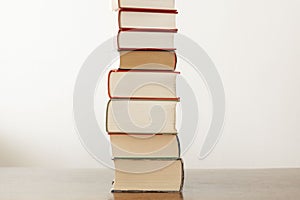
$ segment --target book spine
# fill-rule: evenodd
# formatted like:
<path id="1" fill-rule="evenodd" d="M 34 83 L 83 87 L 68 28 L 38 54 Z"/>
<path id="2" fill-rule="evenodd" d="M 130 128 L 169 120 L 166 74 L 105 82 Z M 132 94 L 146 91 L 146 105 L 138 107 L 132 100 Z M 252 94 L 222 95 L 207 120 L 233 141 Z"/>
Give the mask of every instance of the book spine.
<path id="1" fill-rule="evenodd" d="M 123 7 L 119 7 L 119 12 L 137 12 L 154 13 L 159 13 L 174 14 L 178 14 L 178 11 L 174 9 L 160 9 L 144 8 L 135 8 Z"/>
<path id="2" fill-rule="evenodd" d="M 119 23 L 119 28 L 120 32 L 130 31 L 139 32 L 169 32 L 174 33 L 178 32 L 178 29 L 176 28 L 172 29 L 158 28 L 131 28 L 121 27 Z"/>

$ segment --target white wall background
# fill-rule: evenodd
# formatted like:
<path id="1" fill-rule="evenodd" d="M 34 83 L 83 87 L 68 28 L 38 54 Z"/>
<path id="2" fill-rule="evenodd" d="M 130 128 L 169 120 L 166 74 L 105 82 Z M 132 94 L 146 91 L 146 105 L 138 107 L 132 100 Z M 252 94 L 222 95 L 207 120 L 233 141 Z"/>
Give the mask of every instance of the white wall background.
<path id="1" fill-rule="evenodd" d="M 300 4 L 299 0 L 221 0 L 201 1 L 197 0 L 183 1 L 177 0 L 177 6 L 179 10 L 178 25 L 180 32 L 190 37 L 203 47 L 215 63 L 224 82 L 227 98 L 227 113 L 223 136 L 213 153 L 206 160 L 200 161 L 196 156 L 199 152 L 199 147 L 203 141 L 198 139 L 184 157 L 187 168 L 259 168 L 300 167 L 300 36 Z M 82 64 L 90 53 L 101 43 L 116 33 L 117 15 L 110 10 L 110 1 L 96 0 L 81 1 L 77 0 L 30 0 L 26 1 L 16 0 L 2 1 L 0 3 L 0 166 L 45 167 L 82 167 L 86 168 L 101 167 L 82 147 L 74 127 L 72 108 L 72 97 L 75 80 Z"/>

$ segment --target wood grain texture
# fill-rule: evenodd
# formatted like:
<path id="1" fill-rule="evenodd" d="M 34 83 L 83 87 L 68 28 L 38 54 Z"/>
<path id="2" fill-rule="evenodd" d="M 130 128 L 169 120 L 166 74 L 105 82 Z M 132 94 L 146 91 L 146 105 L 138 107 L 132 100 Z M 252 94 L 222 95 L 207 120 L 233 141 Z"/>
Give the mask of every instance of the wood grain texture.
<path id="1" fill-rule="evenodd" d="M 141 199 L 150 200 L 154 199 L 175 200 L 198 200 L 202 199 L 209 200 L 235 200 L 239 199 L 246 200 L 300 199 L 300 169 L 284 169 L 262 170 L 187 170 L 184 189 L 182 194 L 178 193 L 162 194 L 158 193 L 136 194 L 114 194 L 110 193 L 111 185 L 113 178 L 113 171 L 109 170 L 86 169 L 58 170 L 28 169 L 4 168 L 0 169 L 0 199 L 7 200 L 134 200 Z"/>

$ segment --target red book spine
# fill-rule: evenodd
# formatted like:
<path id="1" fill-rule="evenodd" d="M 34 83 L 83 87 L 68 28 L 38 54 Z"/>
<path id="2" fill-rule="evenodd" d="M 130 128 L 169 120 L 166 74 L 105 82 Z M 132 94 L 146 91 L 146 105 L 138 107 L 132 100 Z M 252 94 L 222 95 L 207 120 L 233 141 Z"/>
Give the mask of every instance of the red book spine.
<path id="1" fill-rule="evenodd" d="M 120 0 L 118 0 L 119 11 L 120 10 L 130 11 L 141 12 L 151 12 L 166 13 L 173 13 L 177 14 L 178 12 L 177 10 L 173 9 L 161 9 L 145 8 L 137 8 L 121 7 L 121 5 Z"/>

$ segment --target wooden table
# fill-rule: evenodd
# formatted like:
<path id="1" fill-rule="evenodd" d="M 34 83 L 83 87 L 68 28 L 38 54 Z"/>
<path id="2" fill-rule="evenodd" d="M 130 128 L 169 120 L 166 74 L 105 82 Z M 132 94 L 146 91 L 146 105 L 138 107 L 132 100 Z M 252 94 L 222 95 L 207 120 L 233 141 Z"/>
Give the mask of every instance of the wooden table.
<path id="1" fill-rule="evenodd" d="M 0 168 L 0 199 L 3 200 L 132 200 L 139 199 L 148 200 L 157 199 L 166 200 L 170 199 L 175 200 L 179 199 L 190 200 L 233 200 L 237 199 L 246 200 L 269 200 L 280 199 L 287 200 L 289 199 L 296 200 L 300 199 L 300 169 L 248 170 L 190 170 L 186 172 L 186 180 L 184 190 L 182 194 L 118 194 L 114 195 L 110 193 L 111 183 L 113 179 L 113 171 L 109 170 L 88 169 L 58 170 L 30 169 L 6 168 Z"/>

